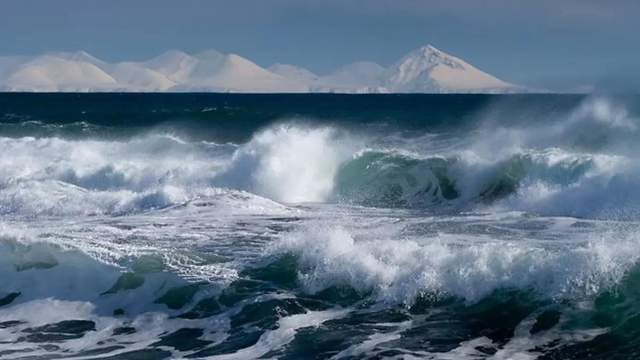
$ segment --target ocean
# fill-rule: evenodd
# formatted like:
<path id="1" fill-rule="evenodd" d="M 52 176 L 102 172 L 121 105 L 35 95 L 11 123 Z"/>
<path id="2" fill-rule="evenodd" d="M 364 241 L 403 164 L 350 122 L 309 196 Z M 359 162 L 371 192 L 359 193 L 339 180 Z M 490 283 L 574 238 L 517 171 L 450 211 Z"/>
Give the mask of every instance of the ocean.
<path id="1" fill-rule="evenodd" d="M 0 93 L 0 359 L 255 359 L 632 359 L 640 356 L 640 97 L 593 95 L 447 95 L 40 94 Z"/>

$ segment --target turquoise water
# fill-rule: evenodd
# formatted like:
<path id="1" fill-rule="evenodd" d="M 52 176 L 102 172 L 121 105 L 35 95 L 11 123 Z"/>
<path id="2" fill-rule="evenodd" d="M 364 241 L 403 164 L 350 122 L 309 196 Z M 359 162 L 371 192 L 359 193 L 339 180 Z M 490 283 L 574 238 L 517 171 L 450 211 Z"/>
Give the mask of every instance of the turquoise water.
<path id="1" fill-rule="evenodd" d="M 362 358 L 501 359 L 634 358 L 640 350 L 638 281 L 640 181 L 638 99 L 633 97 L 538 95 L 294 95 L 165 94 L 0 94 L 0 355 L 4 359 L 61 358 L 118 359 L 208 358 L 357 359 Z"/>

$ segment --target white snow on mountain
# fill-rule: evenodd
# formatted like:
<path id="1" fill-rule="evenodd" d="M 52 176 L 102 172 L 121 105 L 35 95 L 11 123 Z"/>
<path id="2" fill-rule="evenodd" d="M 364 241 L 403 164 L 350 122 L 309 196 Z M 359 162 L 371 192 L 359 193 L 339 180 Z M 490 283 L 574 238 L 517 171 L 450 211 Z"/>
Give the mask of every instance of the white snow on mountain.
<path id="1" fill-rule="evenodd" d="M 73 52 L 53 52 L 34 57 L 20 56 L 0 56 L 0 91 L 61 91 L 65 92 L 104 91 L 143 91 L 147 92 L 176 91 L 252 92 L 260 93 L 281 92 L 385 93 L 390 92 L 447 93 L 492 92 L 521 92 L 529 89 L 505 82 L 476 68 L 460 59 L 445 53 L 431 46 L 425 46 L 411 52 L 387 69 L 373 62 L 362 61 L 346 65 L 326 75 L 317 75 L 310 71 L 293 65 L 277 64 L 264 68 L 253 62 L 236 54 L 225 54 L 212 49 L 192 55 L 174 49 L 147 61 L 111 63 L 99 59 L 83 51 Z"/>
<path id="2" fill-rule="evenodd" d="M 129 62 L 123 62 L 114 65 L 112 68 L 111 75 L 124 90 L 128 89 L 132 91 L 165 91 L 177 85 L 177 83 L 171 80 L 165 75 L 152 69 L 146 68 L 141 63 Z"/>
<path id="3" fill-rule="evenodd" d="M 199 88 L 214 88 L 232 92 L 306 92 L 308 89 L 306 85 L 271 72 L 244 58 L 238 55 L 233 54 L 224 55 L 209 71 L 198 70 L 197 76 L 192 76 L 190 85 Z M 200 60 L 203 65 L 210 64 L 205 60 Z"/>
<path id="4" fill-rule="evenodd" d="M 178 84 L 182 84 L 186 82 L 190 79 L 191 74 L 198 63 L 197 59 L 183 52 L 175 50 L 170 50 L 154 58 L 142 63 L 142 66 L 157 72 L 163 75 L 168 79 Z"/>
<path id="5" fill-rule="evenodd" d="M 53 55 L 43 55 L 31 59 L 19 65 L 10 73 L 5 75 L 2 87 L 10 91 L 71 91 L 76 92 L 113 90 L 118 83 L 108 74 L 92 63 L 82 60 L 70 60 Z"/>
<path id="6" fill-rule="evenodd" d="M 507 91 L 515 89 L 514 85 L 503 81 L 476 68 L 460 59 L 447 54 L 429 45 L 412 51 L 389 68 L 387 80 L 385 86 L 393 92 L 419 92 L 436 93 L 467 92 L 486 92 Z"/>
<path id="7" fill-rule="evenodd" d="M 282 76 L 263 68 L 247 59 L 235 54 L 223 54 L 214 50 L 208 50 L 192 56 L 182 52 L 173 50 L 159 56 L 144 63 L 146 67 L 163 75 L 176 84 L 169 90 L 176 91 L 214 91 L 237 92 L 301 92 L 309 90 L 305 84 Z"/>
<path id="8" fill-rule="evenodd" d="M 309 84 L 318 81 L 319 77 L 314 73 L 308 70 L 294 65 L 276 63 L 278 64 L 271 65 L 268 70 L 285 78 L 304 83 Z"/>
<path id="9" fill-rule="evenodd" d="M 110 66 L 110 64 L 99 59 L 93 56 L 85 51 L 76 51 L 74 52 L 49 52 L 44 54 L 52 57 L 59 58 L 64 60 L 71 61 L 84 62 L 92 64 L 101 68 Z"/>

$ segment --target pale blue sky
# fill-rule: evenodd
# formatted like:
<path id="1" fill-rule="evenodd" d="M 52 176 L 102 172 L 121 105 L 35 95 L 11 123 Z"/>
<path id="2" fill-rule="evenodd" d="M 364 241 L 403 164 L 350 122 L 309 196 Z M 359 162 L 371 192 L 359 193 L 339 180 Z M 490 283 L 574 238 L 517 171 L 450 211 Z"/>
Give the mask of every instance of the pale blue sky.
<path id="1" fill-rule="evenodd" d="M 640 0 L 431 0 L 173 0 L 0 0 L 0 55 L 35 54 L 45 51 L 83 49 L 105 60 L 145 59 L 169 49 L 180 49 L 190 52 L 211 48 L 240 54 L 266 66 L 276 62 L 290 63 L 306 67 L 321 74 L 343 64 L 358 60 L 371 60 L 387 66 L 413 48 L 430 43 L 508 81 L 530 85 L 561 89 L 596 83 L 616 88 L 640 89 Z"/>

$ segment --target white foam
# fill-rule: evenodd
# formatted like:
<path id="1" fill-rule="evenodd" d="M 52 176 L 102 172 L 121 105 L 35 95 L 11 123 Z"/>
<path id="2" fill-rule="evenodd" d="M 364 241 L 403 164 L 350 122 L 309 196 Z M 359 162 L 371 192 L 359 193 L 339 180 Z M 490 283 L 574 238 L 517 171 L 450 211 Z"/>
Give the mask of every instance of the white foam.
<path id="1" fill-rule="evenodd" d="M 407 235 L 383 233 L 382 237 L 376 236 L 377 229 L 353 230 L 357 237 L 343 227 L 316 225 L 286 236 L 275 247 L 275 252 L 295 253 L 300 257 L 301 265 L 300 281 L 306 290 L 313 293 L 335 285 L 346 285 L 362 292 L 372 291 L 379 301 L 391 303 L 411 303 L 417 296 L 456 296 L 471 302 L 478 301 L 495 290 L 503 288 L 533 289 L 543 296 L 553 298 L 590 296 L 618 282 L 629 268 L 640 258 L 634 234 L 603 234 L 601 240 L 595 233 L 593 239 L 584 243 L 574 242 L 565 247 L 547 247 L 539 242 L 515 237 L 510 241 L 486 238 L 476 235 L 422 235 L 408 239 Z"/>
<path id="2" fill-rule="evenodd" d="M 250 142 L 242 146 L 234 155 L 229 168 L 223 178 L 226 183 L 240 186 L 258 194 L 280 201 L 291 203 L 300 202 L 320 202 L 328 199 L 333 190 L 334 178 L 340 164 L 350 156 L 355 146 L 353 139 L 340 138 L 336 131 L 328 127 L 318 128 L 290 125 L 278 125 L 265 130 L 255 135 Z"/>
<path id="3" fill-rule="evenodd" d="M 631 118 L 624 107 L 605 98 L 594 97 L 586 100 L 568 116 L 552 122 L 546 120 L 542 122 L 509 127 L 488 120 L 483 130 L 477 133 L 475 140 L 462 153 L 463 166 L 456 175 L 461 189 L 473 189 L 491 174 L 492 170 L 515 155 L 528 156 L 532 161 L 532 166 L 521 183 L 517 192 L 500 204 L 509 209 L 528 211 L 551 215 L 564 215 L 594 217 L 618 217 L 631 215 L 637 217 L 639 196 L 637 191 L 639 174 L 637 139 L 640 135 L 637 125 L 639 120 Z"/>
<path id="4" fill-rule="evenodd" d="M 0 138 L 0 152 L 12 156 L 0 156 L 0 165 L 4 170 L 0 178 L 0 213 L 30 215 L 80 215 L 129 213 L 181 204 L 194 199 L 211 196 L 217 186 L 250 191 L 283 202 L 315 202 L 327 200 L 333 191 L 333 179 L 340 164 L 351 155 L 354 141 L 342 138 L 331 128 L 312 128 L 300 125 L 281 125 L 267 129 L 255 135 L 251 141 L 239 148 L 203 142 L 189 142 L 169 134 L 152 134 L 126 141 L 70 140 L 55 138 Z"/>
<path id="5" fill-rule="evenodd" d="M 161 135 L 152 135 L 128 141 L 66 140 L 55 138 L 0 138 L 0 152 L 12 156 L 0 156 L 0 164 L 4 170 L 0 178 L 0 212 L 5 214 L 46 215 L 113 213 L 136 211 L 140 209 L 158 208 L 185 201 L 195 196 L 201 188 L 209 188 L 211 180 L 222 161 L 219 157 L 227 150 L 218 146 L 200 143 L 184 143 L 173 137 Z"/>
<path id="6" fill-rule="evenodd" d="M 411 198 L 425 195 L 423 190 L 438 181 L 430 170 L 429 159 L 439 159 L 446 163 L 445 174 L 460 196 L 453 201 L 444 201 L 464 209 L 485 206 L 478 201 L 484 191 L 505 176 L 504 172 L 524 164 L 525 174 L 515 184 L 518 190 L 493 205 L 500 209 L 536 212 L 541 214 L 595 217 L 630 215 L 640 212 L 637 205 L 640 168 L 636 164 L 635 137 L 640 135 L 625 110 L 602 99 L 594 99 L 586 102 L 566 118 L 552 123 L 487 129 L 471 134 L 437 137 L 433 134 L 407 139 L 397 135 L 380 138 L 373 135 L 355 136 L 332 127 L 313 127 L 296 122 L 274 125 L 255 134 L 248 143 L 238 146 L 188 141 L 170 134 L 150 134 L 126 141 L 70 140 L 55 138 L 0 138 L 0 151 L 11 156 L 0 156 L 0 165 L 4 170 L 0 177 L 0 213 L 28 215 L 80 215 L 133 213 L 185 203 L 208 195 L 216 187 L 244 190 L 277 201 L 288 203 L 336 201 L 335 179 L 343 165 L 369 151 L 388 154 L 389 161 L 403 157 L 418 165 L 403 165 L 396 173 L 393 165 L 367 168 L 368 173 L 361 176 L 362 188 L 371 193 L 396 184 L 406 193 L 400 198 L 414 204 L 432 203 Z M 585 147 L 594 134 L 603 139 L 602 146 L 591 149 Z"/>

